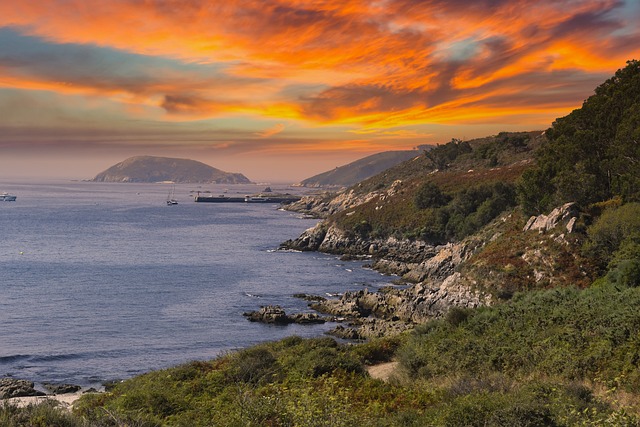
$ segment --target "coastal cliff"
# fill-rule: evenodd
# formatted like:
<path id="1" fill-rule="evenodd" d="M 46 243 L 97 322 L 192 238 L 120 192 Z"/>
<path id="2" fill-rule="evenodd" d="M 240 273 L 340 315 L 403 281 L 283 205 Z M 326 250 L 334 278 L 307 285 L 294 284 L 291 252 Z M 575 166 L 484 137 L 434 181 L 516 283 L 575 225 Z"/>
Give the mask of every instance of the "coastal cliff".
<path id="1" fill-rule="evenodd" d="M 516 209 L 505 212 L 480 231 L 460 241 L 437 245 L 425 241 L 393 238 L 375 239 L 357 237 L 325 222 L 321 222 L 304 232 L 300 237 L 283 243 L 281 248 L 304 251 L 317 251 L 339 255 L 347 259 L 366 259 L 370 267 L 382 273 L 399 276 L 401 285 L 387 287 L 375 293 L 365 290 L 345 293 L 338 298 L 329 298 L 310 304 L 310 309 L 342 319 L 348 326 L 342 324 L 332 331 L 337 336 L 355 339 L 378 337 L 399 333 L 435 318 L 443 317 L 452 307 L 469 309 L 506 300 L 518 291 L 576 284 L 585 286 L 596 273 L 579 251 L 586 236 L 575 226 L 580 213 L 573 204 L 566 204 L 547 215 L 533 216 L 527 220 Z"/>
<path id="2" fill-rule="evenodd" d="M 584 228 L 577 225 L 585 215 L 575 203 L 566 203 L 551 212 L 529 218 L 517 204 L 513 188 L 524 172 L 534 167 L 533 152 L 546 140 L 540 132 L 505 134 L 468 142 L 453 141 L 339 193 L 310 196 L 286 208 L 324 219 L 316 225 L 280 246 L 284 249 L 325 252 L 349 259 L 366 260 L 368 266 L 384 274 L 396 275 L 402 285 L 389 287 L 377 292 L 362 291 L 346 293 L 339 298 L 327 299 L 310 305 L 311 309 L 345 320 L 332 333 L 343 337 L 368 338 L 398 333 L 434 318 L 444 317 L 451 308 L 469 309 L 509 299 L 515 292 L 571 284 L 585 285 L 597 273 L 579 252 L 585 239 Z"/>

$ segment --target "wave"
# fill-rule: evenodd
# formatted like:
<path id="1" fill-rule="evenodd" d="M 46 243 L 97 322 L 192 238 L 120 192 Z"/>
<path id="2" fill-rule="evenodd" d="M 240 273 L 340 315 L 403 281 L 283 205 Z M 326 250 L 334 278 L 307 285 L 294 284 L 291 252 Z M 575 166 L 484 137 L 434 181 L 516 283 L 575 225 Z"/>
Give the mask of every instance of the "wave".
<path id="1" fill-rule="evenodd" d="M 244 294 L 249 297 L 254 298 L 261 298 L 261 296 L 256 294 L 253 294 L 246 292 Z"/>
<path id="2" fill-rule="evenodd" d="M 60 361 L 78 359 L 85 356 L 82 354 L 53 354 L 49 355 L 34 355 L 29 358 L 29 361 L 34 362 L 41 362 Z"/>
<path id="3" fill-rule="evenodd" d="M 59 361 L 78 359 L 86 356 L 82 354 L 55 354 L 43 355 L 15 354 L 17 355 L 0 356 L 0 364 L 10 364 L 18 362 L 22 362 L 37 363 Z"/>
<path id="4" fill-rule="evenodd" d="M 27 360 L 31 357 L 33 357 L 31 355 L 27 355 L 17 354 L 18 355 L 0 356 L 0 364 L 16 362 L 17 361 L 23 360 Z"/>

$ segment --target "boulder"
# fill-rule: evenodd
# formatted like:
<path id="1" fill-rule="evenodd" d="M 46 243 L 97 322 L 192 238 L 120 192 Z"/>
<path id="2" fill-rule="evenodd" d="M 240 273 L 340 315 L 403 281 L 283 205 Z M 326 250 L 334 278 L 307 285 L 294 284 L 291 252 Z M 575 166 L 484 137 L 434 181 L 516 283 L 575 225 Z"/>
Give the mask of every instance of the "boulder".
<path id="1" fill-rule="evenodd" d="M 299 313 L 291 315 L 287 315 L 284 309 L 279 306 L 270 305 L 270 306 L 261 307 L 258 311 L 247 312 L 243 314 L 250 321 L 271 324 L 287 325 L 292 323 L 303 324 L 313 324 L 324 323 L 325 319 L 314 313 Z"/>
<path id="2" fill-rule="evenodd" d="M 43 383 L 44 388 L 52 394 L 65 394 L 74 393 L 80 391 L 81 387 L 77 385 L 67 384 L 61 384 Z"/>
<path id="3" fill-rule="evenodd" d="M 46 394 L 42 392 L 34 389 L 34 383 L 26 380 L 15 379 L 11 378 L 2 378 L 0 381 L 0 398 L 4 399 L 9 398 L 17 397 L 42 396 Z"/>
<path id="4" fill-rule="evenodd" d="M 293 240 L 288 240 L 280 245 L 280 249 L 286 249 L 302 251 L 317 251 L 323 242 L 327 233 L 327 229 L 324 223 L 320 222 L 315 226 L 304 231 L 301 236 Z"/>
<path id="5" fill-rule="evenodd" d="M 579 213 L 576 203 L 572 202 L 564 204 L 560 207 L 556 208 L 548 215 L 543 214 L 536 216 L 532 216 L 527 222 L 522 231 L 538 230 L 541 233 L 551 230 L 562 224 L 565 226 L 568 232 L 573 232 L 575 228 L 575 223 Z"/>
<path id="6" fill-rule="evenodd" d="M 271 324 L 286 324 L 291 323 L 284 310 L 279 306 L 274 306 L 270 305 L 268 306 L 262 307 L 257 311 L 248 312 L 243 314 L 249 321 L 256 322 L 266 323 Z"/>

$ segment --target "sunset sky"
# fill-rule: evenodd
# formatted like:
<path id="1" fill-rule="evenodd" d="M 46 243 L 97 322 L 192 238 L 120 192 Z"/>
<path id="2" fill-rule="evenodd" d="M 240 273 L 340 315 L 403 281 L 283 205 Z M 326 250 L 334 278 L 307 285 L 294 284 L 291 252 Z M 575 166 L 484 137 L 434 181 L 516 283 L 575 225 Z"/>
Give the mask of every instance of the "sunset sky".
<path id="1" fill-rule="evenodd" d="M 185 0 L 39 0 L 35 1 L 0 1 L 0 180 L 30 176 L 85 179 L 130 156 L 141 154 L 190 158 L 230 172 L 240 172 L 256 182 L 294 182 L 376 152 L 489 135 L 508 130 L 543 130 L 557 118 L 580 106 L 593 90 L 631 59 L 640 59 L 640 0 L 244 0 L 207 1 Z"/>

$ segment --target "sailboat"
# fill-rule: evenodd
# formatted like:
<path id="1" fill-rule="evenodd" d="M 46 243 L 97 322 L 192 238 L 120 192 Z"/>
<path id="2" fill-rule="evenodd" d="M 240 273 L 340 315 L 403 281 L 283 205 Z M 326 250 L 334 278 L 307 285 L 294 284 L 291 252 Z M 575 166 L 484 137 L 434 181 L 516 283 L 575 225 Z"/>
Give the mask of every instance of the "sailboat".
<path id="1" fill-rule="evenodd" d="M 179 204 L 175 198 L 175 185 L 174 185 L 167 198 L 167 200 L 166 202 L 168 206 L 175 205 Z"/>

